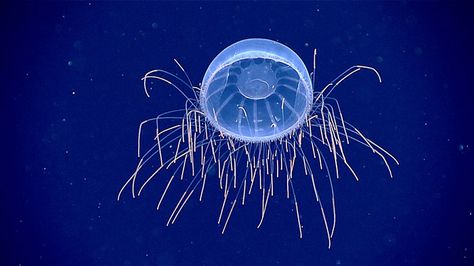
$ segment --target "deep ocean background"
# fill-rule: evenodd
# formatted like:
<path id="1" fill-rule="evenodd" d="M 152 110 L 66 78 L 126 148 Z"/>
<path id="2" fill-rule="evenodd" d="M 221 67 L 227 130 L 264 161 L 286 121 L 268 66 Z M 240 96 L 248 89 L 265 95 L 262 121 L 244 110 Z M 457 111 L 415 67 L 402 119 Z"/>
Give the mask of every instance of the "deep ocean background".
<path id="1" fill-rule="evenodd" d="M 474 186 L 473 125 L 474 55 L 472 7 L 464 3 L 436 2 L 317 2 L 164 2 L 142 3 L 128 2 L 4 3 L 0 4 L 0 62 L 2 137 L 1 234 L 0 265 L 406 265 L 474 265 Z M 164 181 L 154 183 L 141 197 L 133 200 L 128 191 L 120 202 L 116 201 L 117 192 L 136 167 L 136 133 L 140 121 L 183 106 L 183 100 L 176 91 L 165 86 L 146 99 L 140 79 L 149 69 L 160 68 L 178 72 L 172 58 L 177 58 L 186 69 L 195 85 L 199 84 L 209 63 L 223 49 L 236 41 L 251 37 L 270 38 L 288 45 L 311 67 L 313 47 L 318 49 L 317 90 L 353 64 L 372 65 L 380 71 L 384 81 L 380 85 L 370 73 L 362 72 L 345 81 L 334 93 L 342 105 L 345 119 L 358 126 L 367 135 L 397 156 L 401 166 L 393 167 L 394 178 L 390 179 L 383 165 L 369 150 L 354 146 L 352 161 L 362 179 L 357 183 L 346 169 L 335 183 L 338 218 L 333 246 L 329 251 L 319 212 L 313 199 L 301 202 L 305 238 L 299 239 L 291 201 L 282 197 L 271 203 L 263 227 L 258 230 L 259 195 L 235 212 L 226 235 L 222 235 L 216 222 L 222 195 L 217 187 L 207 187 L 204 202 L 192 198 L 174 226 L 164 226 L 174 202 L 169 201 L 166 208 L 158 213 L 155 208 Z M 306 183 L 300 183 L 298 192 L 312 191 Z"/>

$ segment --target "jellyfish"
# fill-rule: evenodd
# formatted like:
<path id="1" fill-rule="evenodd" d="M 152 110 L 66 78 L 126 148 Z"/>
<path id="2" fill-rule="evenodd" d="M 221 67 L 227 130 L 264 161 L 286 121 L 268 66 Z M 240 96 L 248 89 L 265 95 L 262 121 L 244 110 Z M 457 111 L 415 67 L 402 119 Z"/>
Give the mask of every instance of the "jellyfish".
<path id="1" fill-rule="evenodd" d="M 131 187 L 132 198 L 140 195 L 151 181 L 159 176 L 165 179 L 165 175 L 159 175 L 163 170 L 170 173 L 157 204 L 158 211 L 173 182 L 187 182 L 186 186 L 169 217 L 166 226 L 174 224 L 187 203 L 194 194 L 202 201 L 208 178 L 217 178 L 218 187 L 212 189 L 222 192 L 222 203 L 217 219 L 224 233 L 229 225 L 230 218 L 238 205 L 245 205 L 245 201 L 253 192 L 261 195 L 261 210 L 256 228 L 262 227 L 269 202 L 274 195 L 274 186 L 281 185 L 286 186 L 286 198 L 291 199 L 295 212 L 299 237 L 303 238 L 303 226 L 293 180 L 300 178 L 308 179 L 323 221 L 326 237 L 330 248 L 336 225 L 336 202 L 332 177 L 340 178 L 339 168 L 345 166 L 357 181 L 358 177 L 343 150 L 353 143 L 363 146 L 382 159 L 391 178 L 390 160 L 398 165 L 397 159 L 389 152 L 364 135 L 359 129 L 345 120 L 337 99 L 331 97 L 331 92 L 345 79 L 362 70 L 373 72 L 378 81 L 382 82 L 379 72 L 373 66 L 353 65 L 318 91 L 315 85 L 316 61 L 316 48 L 313 54 L 313 67 L 311 76 L 300 57 L 288 47 L 276 41 L 258 38 L 252 38 L 239 41 L 227 47 L 215 57 L 207 69 L 200 86 L 194 86 L 184 68 L 176 59 L 174 61 L 182 74 L 178 75 L 158 68 L 147 73 L 142 77 L 145 95 L 150 98 L 150 82 L 159 81 L 177 90 L 184 98 L 183 108 L 165 112 L 141 122 L 138 128 L 138 165 L 118 193 L 118 201 L 126 187 Z M 153 141 L 146 152 L 142 152 L 142 128 L 150 122 L 156 129 Z M 326 179 L 330 189 L 330 210 L 326 210 L 317 185 L 320 179 Z M 152 173 L 143 178 L 139 175 L 145 167 L 153 167 Z M 169 147 L 173 147 L 173 151 L 164 152 Z M 217 174 L 210 175 L 212 168 Z M 320 170 L 326 175 L 317 175 Z"/>

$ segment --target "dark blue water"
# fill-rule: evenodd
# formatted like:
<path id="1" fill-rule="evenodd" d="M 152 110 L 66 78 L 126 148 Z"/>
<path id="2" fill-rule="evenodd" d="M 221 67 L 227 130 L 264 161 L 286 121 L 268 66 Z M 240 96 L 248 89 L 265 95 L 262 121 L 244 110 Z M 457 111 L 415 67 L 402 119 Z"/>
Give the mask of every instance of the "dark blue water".
<path id="1" fill-rule="evenodd" d="M 2 248 L 0 260 L 2 265 L 364 265 L 472 265 L 474 244 L 473 159 L 473 45 L 471 8 L 460 3 L 272 3 L 193 2 L 175 3 L 80 3 L 41 3 L 1 4 L 1 72 L 2 154 Z M 394 168 L 394 178 L 390 179 L 385 168 L 369 150 L 354 146 L 350 153 L 361 180 L 357 183 L 347 170 L 342 170 L 340 179 L 335 181 L 338 218 L 332 249 L 327 250 L 327 241 L 315 199 L 301 202 L 304 238 L 299 240 L 292 202 L 283 197 L 270 205 L 263 228 L 258 229 L 260 198 L 256 193 L 245 207 L 237 210 L 225 235 L 221 235 L 217 220 L 222 192 L 216 187 L 207 187 L 203 203 L 193 196 L 175 225 L 165 227 L 172 202 L 161 212 L 154 211 L 163 183 L 156 181 L 140 198 L 132 200 L 128 190 L 121 202 L 116 201 L 117 192 L 136 166 L 136 133 L 139 122 L 165 111 L 183 107 L 184 102 L 177 92 L 163 85 L 146 99 L 140 79 L 149 69 L 160 68 L 178 72 L 173 57 L 181 62 L 197 86 L 209 63 L 223 49 L 236 41 L 251 37 L 269 38 L 287 44 L 311 67 L 313 48 L 318 48 L 316 87 L 320 88 L 353 64 L 376 66 L 384 79 L 380 85 L 370 73 L 361 73 L 345 81 L 333 94 L 342 104 L 346 119 L 359 127 L 367 135 L 397 156 L 401 164 Z M 296 190 L 312 192 L 310 184 L 301 182 Z"/>

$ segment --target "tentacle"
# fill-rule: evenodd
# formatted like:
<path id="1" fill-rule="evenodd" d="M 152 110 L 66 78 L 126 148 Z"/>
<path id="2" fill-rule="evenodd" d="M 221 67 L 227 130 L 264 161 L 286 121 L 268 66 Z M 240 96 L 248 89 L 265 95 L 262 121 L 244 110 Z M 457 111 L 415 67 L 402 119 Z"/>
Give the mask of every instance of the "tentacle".
<path id="1" fill-rule="evenodd" d="M 382 80 L 380 75 L 376 69 L 372 67 L 361 65 L 354 65 L 356 66 L 352 66 L 346 70 L 338 76 L 332 81 L 328 84 L 319 92 L 317 94 L 315 98 L 314 102 L 316 102 L 322 98 L 325 98 L 330 95 L 333 90 L 343 81 L 349 77 L 353 74 L 359 71 L 364 69 L 372 71 L 376 74 L 378 79 L 381 84 Z M 325 90 L 329 90 L 325 95 L 323 94 L 327 91 Z"/>

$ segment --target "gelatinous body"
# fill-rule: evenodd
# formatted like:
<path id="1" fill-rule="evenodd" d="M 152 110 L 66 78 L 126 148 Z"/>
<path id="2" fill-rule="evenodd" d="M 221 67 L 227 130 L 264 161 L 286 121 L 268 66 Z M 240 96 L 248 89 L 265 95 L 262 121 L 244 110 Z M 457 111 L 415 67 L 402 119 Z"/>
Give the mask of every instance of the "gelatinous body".
<path id="1" fill-rule="evenodd" d="M 323 221 L 329 248 L 334 234 L 336 222 L 336 210 L 333 177 L 340 178 L 339 168 L 344 166 L 358 181 L 359 177 L 343 151 L 352 143 L 366 148 L 380 158 L 386 166 L 391 177 L 392 173 L 388 159 L 398 164 L 395 157 L 367 137 L 355 126 L 345 121 L 338 100 L 331 96 L 332 91 L 346 79 L 360 70 L 368 70 L 375 73 L 380 83 L 380 75 L 374 68 L 360 65 L 352 66 L 319 90 L 315 90 L 316 50 L 314 50 L 312 76 L 308 72 L 300 57 L 289 48 L 277 42 L 264 39 L 247 39 L 231 45 L 219 53 L 209 66 L 199 87 L 194 86 L 180 63 L 175 60 L 185 78 L 160 69 L 149 71 L 143 78 L 145 92 L 148 97 L 155 80 L 159 80 L 173 87 L 185 97 L 184 108 L 162 113 L 141 123 L 138 132 L 138 166 L 119 192 L 119 200 L 126 186 L 131 186 L 132 197 L 140 195 L 150 182 L 159 176 L 166 184 L 157 204 L 157 210 L 161 207 L 174 182 L 185 182 L 186 186 L 167 221 L 167 225 L 174 224 L 186 204 L 193 195 L 199 194 L 199 200 L 203 200 L 206 184 L 222 192 L 223 200 L 217 221 L 224 233 L 237 206 L 245 205 L 246 199 L 256 190 L 261 195 L 261 214 L 258 219 L 257 228 L 263 225 L 269 202 L 275 193 L 274 187 L 280 185 L 286 187 L 286 197 L 292 199 L 300 238 L 303 234 L 301 214 L 293 181 L 298 178 L 307 179 L 308 189 L 312 190 Z M 149 149 L 143 154 L 142 130 L 149 124 L 153 125 L 155 136 L 148 143 Z M 318 190 L 321 181 L 331 190 L 322 197 Z M 140 175 L 145 167 L 153 169 L 151 174 Z"/>

